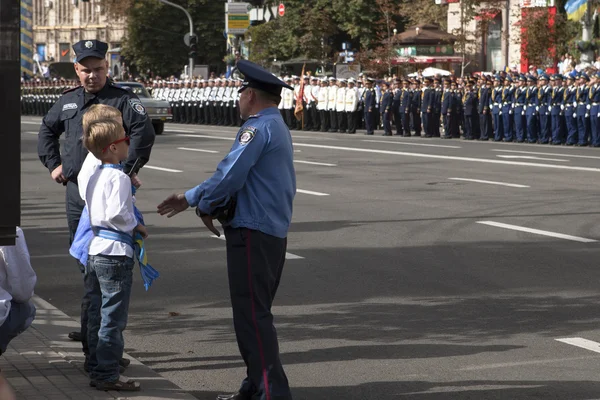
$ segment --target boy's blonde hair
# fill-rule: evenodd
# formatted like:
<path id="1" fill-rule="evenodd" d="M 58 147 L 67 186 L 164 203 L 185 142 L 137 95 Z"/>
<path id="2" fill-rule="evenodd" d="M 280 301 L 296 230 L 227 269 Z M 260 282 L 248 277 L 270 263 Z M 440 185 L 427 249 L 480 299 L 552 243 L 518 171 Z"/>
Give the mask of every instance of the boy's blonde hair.
<path id="1" fill-rule="evenodd" d="M 114 119 L 122 124 L 122 114 L 117 108 L 103 104 L 94 104 L 84 113 L 82 122 L 84 134 L 87 130 L 87 126 L 94 120 L 107 119 Z"/>
<path id="2" fill-rule="evenodd" d="M 121 137 L 124 132 L 123 126 L 112 118 L 103 118 L 100 119 L 89 121 L 84 132 L 83 139 L 83 144 L 85 148 L 93 154 L 96 158 L 100 159 L 107 153 L 102 153 L 111 143 L 121 138 Z"/>

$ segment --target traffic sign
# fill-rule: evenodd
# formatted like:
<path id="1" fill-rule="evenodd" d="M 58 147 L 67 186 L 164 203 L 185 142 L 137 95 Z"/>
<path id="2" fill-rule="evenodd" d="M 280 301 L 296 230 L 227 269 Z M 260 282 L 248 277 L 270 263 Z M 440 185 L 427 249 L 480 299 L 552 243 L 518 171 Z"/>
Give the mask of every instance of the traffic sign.
<path id="1" fill-rule="evenodd" d="M 285 13 L 285 7 L 283 3 L 280 3 L 278 8 L 278 12 L 279 16 L 283 17 Z"/>

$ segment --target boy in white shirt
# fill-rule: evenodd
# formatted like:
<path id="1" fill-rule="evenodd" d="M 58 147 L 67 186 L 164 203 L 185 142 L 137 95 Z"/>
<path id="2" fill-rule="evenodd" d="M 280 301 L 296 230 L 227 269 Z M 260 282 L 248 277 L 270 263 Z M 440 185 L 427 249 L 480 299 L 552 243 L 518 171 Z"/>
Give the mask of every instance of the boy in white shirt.
<path id="1" fill-rule="evenodd" d="M 89 367 L 91 384 L 99 390 L 137 391 L 141 388 L 139 382 L 128 380 L 119 374 L 119 361 L 122 357 L 124 345 L 122 333 L 126 326 L 132 282 L 132 273 L 134 261 L 133 235 L 136 230 L 146 239 L 147 233 L 145 227 L 137 221 L 134 212 L 130 179 L 122 170 L 121 162 L 127 159 L 129 142 L 122 125 L 113 119 L 104 118 L 88 122 L 84 130 L 83 145 L 102 163 L 89 179 L 85 189 L 85 199 L 89 212 L 91 225 L 94 230 L 95 236 L 89 247 L 89 256 L 86 268 L 86 286 L 91 288 L 90 303 L 88 310 L 88 325 Z"/>

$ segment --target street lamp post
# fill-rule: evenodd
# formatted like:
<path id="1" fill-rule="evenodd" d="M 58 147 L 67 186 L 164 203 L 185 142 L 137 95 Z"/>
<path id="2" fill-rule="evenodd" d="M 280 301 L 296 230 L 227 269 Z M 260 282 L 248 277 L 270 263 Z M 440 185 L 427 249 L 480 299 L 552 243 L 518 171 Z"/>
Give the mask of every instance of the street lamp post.
<path id="1" fill-rule="evenodd" d="M 167 0 L 157 0 L 160 2 L 182 10 L 186 15 L 188 19 L 190 31 L 189 30 L 190 42 L 189 67 L 188 75 L 189 75 L 190 80 L 193 76 L 194 60 L 194 56 L 196 44 L 196 40 L 193 28 L 193 22 L 191 16 L 187 10 L 181 6 L 173 3 Z"/>

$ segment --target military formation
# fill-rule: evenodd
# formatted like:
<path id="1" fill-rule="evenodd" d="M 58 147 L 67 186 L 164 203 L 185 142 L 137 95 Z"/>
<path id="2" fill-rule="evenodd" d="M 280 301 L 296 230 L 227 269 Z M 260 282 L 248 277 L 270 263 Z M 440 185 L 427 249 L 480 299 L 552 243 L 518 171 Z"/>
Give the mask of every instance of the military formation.
<path id="1" fill-rule="evenodd" d="M 441 77 L 401 78 L 378 80 L 362 75 L 355 79 L 337 79 L 333 77 L 293 76 L 281 77 L 292 89 L 283 89 L 279 109 L 289 128 L 295 130 L 346 133 L 353 134 L 362 129 L 366 135 L 372 135 L 379 130 L 385 135 L 455 138 L 563 145 L 600 147 L 600 72 L 589 73 L 573 71 L 566 75 L 500 73 L 496 75 L 481 74 L 467 78 Z M 241 126 L 242 122 L 239 115 L 239 90 L 242 80 L 234 78 L 213 78 L 189 80 L 155 80 L 147 86 L 153 97 L 170 102 L 174 123 L 226 126 Z M 64 90 L 69 87 L 70 82 L 55 80 L 51 82 L 29 82 L 24 84 L 22 91 L 22 114 L 43 116 Z"/>

